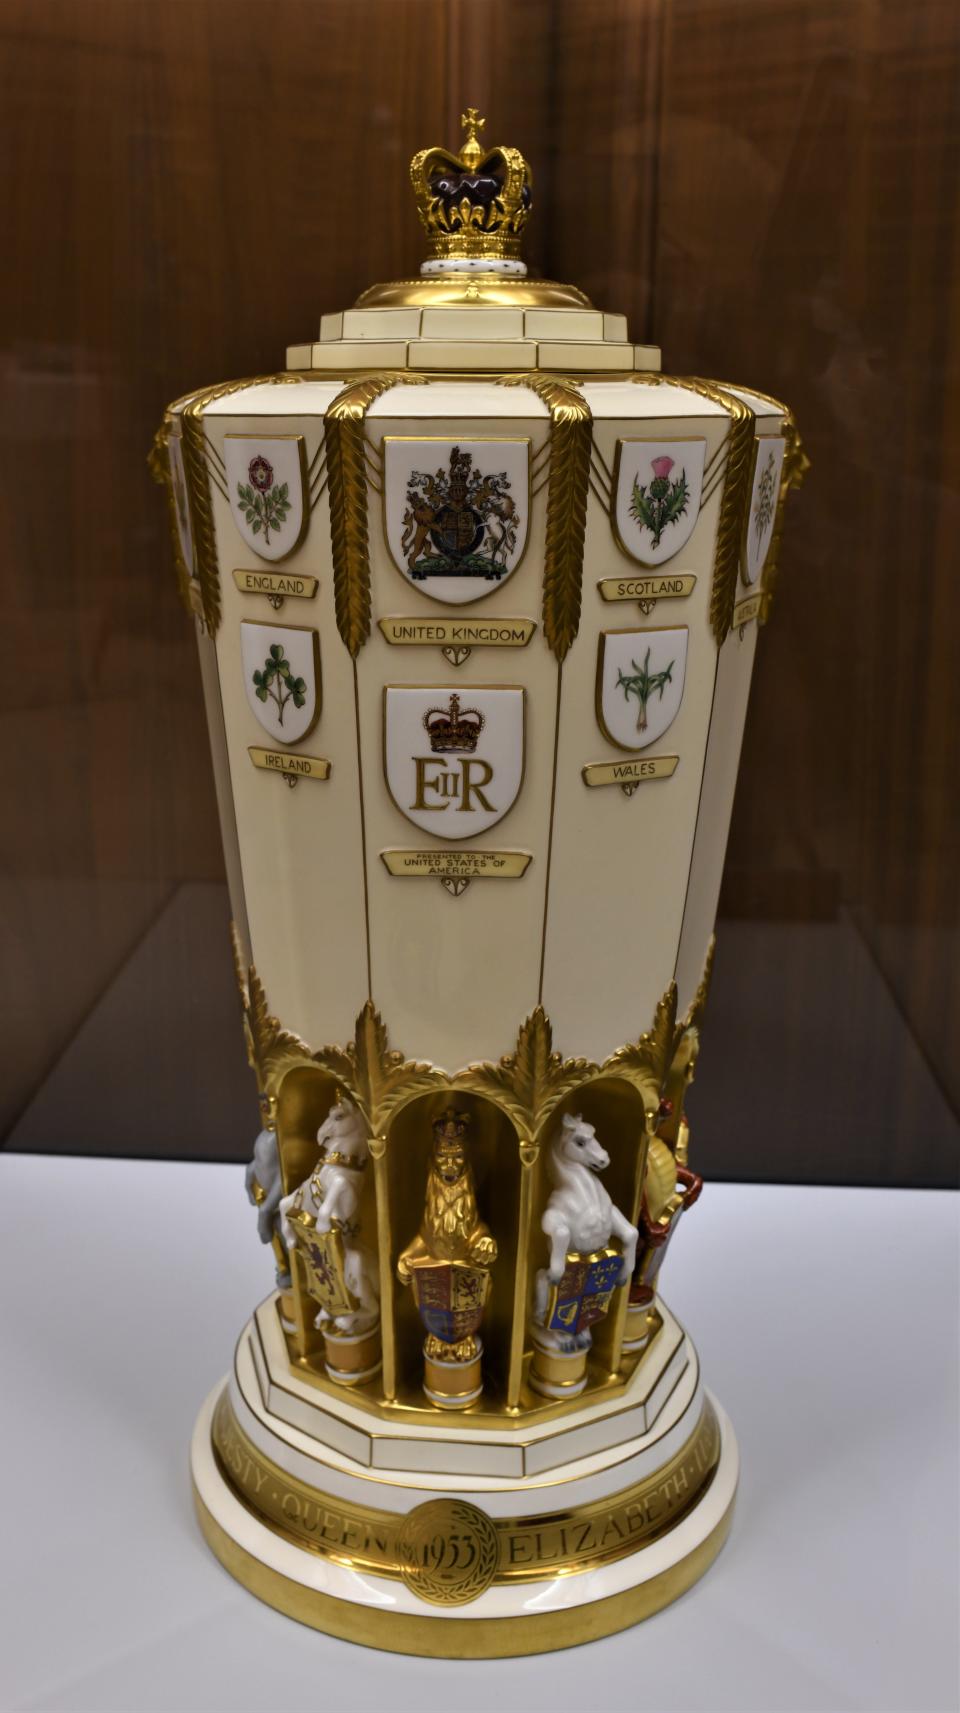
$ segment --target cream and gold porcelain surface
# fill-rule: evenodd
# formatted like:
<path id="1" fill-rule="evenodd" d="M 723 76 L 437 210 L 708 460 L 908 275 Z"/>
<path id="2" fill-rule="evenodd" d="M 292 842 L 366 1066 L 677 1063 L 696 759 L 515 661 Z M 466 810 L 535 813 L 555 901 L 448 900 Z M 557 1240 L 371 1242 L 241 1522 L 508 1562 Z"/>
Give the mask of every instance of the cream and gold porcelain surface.
<path id="1" fill-rule="evenodd" d="M 702 1183 L 689 1164 L 688 1094 L 707 1000 L 715 913 L 758 630 L 768 619 L 781 549 L 784 500 L 807 466 L 789 408 L 756 391 L 662 371 L 659 349 L 630 342 L 625 317 L 595 309 L 577 288 L 527 277 L 519 240 L 532 206 L 532 172 L 516 149 L 482 142 L 482 118 L 469 108 L 461 151 L 424 150 L 410 170 L 429 251 L 421 277 L 373 288 L 287 353 L 287 370 L 194 392 L 168 408 L 151 459 L 168 498 L 178 586 L 196 628 L 234 922 L 234 951 L 243 1023 L 263 1119 L 246 1182 L 279 1287 L 241 1336 L 232 1377 L 203 1410 L 192 1449 L 198 1516 L 215 1553 L 255 1593 L 309 1624 L 390 1649 L 473 1657 L 563 1646 L 625 1626 L 683 1592 L 720 1549 L 733 1507 L 737 1455 L 728 1422 L 702 1391 L 694 1348 L 657 1293 L 665 1252 Z"/>

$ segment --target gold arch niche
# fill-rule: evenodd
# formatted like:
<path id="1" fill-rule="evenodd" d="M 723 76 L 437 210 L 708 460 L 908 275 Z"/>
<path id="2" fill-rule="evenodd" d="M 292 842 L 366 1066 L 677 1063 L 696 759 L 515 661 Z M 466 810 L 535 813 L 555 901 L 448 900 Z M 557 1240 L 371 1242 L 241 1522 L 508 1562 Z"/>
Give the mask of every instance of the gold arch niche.
<path id="1" fill-rule="evenodd" d="M 349 1094 L 330 1073 L 311 1061 L 287 1069 L 275 1100 L 274 1114 L 284 1194 L 289 1194 L 310 1176 L 320 1157 L 316 1134 L 340 1094 Z M 313 1325 L 318 1306 L 307 1293 L 302 1262 L 295 1247 L 289 1254 L 296 1327 L 296 1354 L 302 1362 L 323 1361 L 324 1347 L 322 1333 Z M 364 1174 L 360 1211 L 362 1229 L 372 1235 L 376 1230 L 376 1200 L 372 1172 L 368 1169 Z"/>
<path id="2" fill-rule="evenodd" d="M 527 1373 L 532 1355 L 530 1339 L 537 1270 L 546 1265 L 549 1249 L 540 1224 L 552 1189 L 548 1163 L 550 1145 L 564 1115 L 579 1115 L 596 1128 L 597 1138 L 609 1155 L 610 1164 L 603 1174 L 603 1182 L 615 1205 L 636 1227 L 639 1216 L 648 1145 L 655 1128 L 660 1095 L 653 1081 L 645 1089 L 619 1076 L 600 1076 L 571 1091 L 556 1107 L 538 1135 L 538 1151 L 525 1244 L 528 1258 L 528 1275 L 525 1307 L 522 1402 L 528 1407 L 543 1403 L 527 1386 Z M 586 1395 L 629 1378 L 641 1357 L 622 1354 L 629 1284 L 617 1289 L 606 1318 L 593 1329 L 594 1339 L 588 1358 Z"/>
<path id="3" fill-rule="evenodd" d="M 387 1128 L 383 1180 L 386 1197 L 397 1375 L 395 1401 L 410 1408 L 425 1409 L 421 1384 L 424 1331 L 410 1289 L 397 1281 L 396 1267 L 399 1254 L 420 1230 L 432 1153 L 434 1121 L 449 1107 L 468 1114 L 467 1155 L 473 1175 L 478 1211 L 497 1242 L 497 1258 L 491 1270 L 491 1287 L 482 1325 L 484 1393 L 473 1411 L 501 1410 L 507 1402 L 517 1269 L 521 1237 L 519 1227 L 521 1166 L 518 1134 L 511 1119 L 494 1100 L 451 1087 L 447 1092 L 422 1094 L 400 1107 Z"/>

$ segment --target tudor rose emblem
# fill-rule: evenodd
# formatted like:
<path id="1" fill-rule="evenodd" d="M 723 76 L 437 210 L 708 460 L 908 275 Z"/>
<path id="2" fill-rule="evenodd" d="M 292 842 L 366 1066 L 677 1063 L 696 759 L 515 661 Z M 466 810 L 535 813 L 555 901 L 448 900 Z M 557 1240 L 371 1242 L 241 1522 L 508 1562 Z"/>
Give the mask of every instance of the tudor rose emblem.
<path id="1" fill-rule="evenodd" d="M 627 555 L 646 567 L 655 567 L 673 558 L 685 545 L 694 531 L 701 506 L 706 440 L 693 438 L 682 440 L 619 439 L 617 446 L 615 478 L 612 494 L 612 519 L 617 540 Z"/>
<path id="2" fill-rule="evenodd" d="M 600 634 L 597 673 L 597 718 L 604 735 L 620 749 L 642 750 L 665 733 L 680 708 L 684 688 L 688 635 L 687 627 L 607 631 Z"/>
<path id="3" fill-rule="evenodd" d="M 246 545 L 260 558 L 274 562 L 286 558 L 301 542 L 307 520 L 304 443 L 302 436 L 252 436 L 228 434 L 224 436 L 223 451 L 227 493 L 234 522 Z"/>
<path id="4" fill-rule="evenodd" d="M 452 691 L 449 687 L 386 687 L 384 694 L 384 762 L 387 784 L 394 803 L 413 824 L 449 842 L 468 839 L 499 822 L 515 802 L 522 782 L 524 762 L 524 690 L 515 686 Z"/>
<path id="5" fill-rule="evenodd" d="M 754 584 L 762 573 L 771 542 L 779 497 L 785 445 L 784 437 L 771 435 L 757 437 L 750 505 L 742 551 L 742 573 L 745 583 Z"/>
<path id="6" fill-rule="evenodd" d="M 503 584 L 518 565 L 526 542 L 529 510 L 529 443 L 526 439 L 494 440 L 405 439 L 387 436 L 384 440 L 384 497 L 386 536 L 391 558 L 409 582 L 434 599 L 451 605 L 477 600 Z"/>

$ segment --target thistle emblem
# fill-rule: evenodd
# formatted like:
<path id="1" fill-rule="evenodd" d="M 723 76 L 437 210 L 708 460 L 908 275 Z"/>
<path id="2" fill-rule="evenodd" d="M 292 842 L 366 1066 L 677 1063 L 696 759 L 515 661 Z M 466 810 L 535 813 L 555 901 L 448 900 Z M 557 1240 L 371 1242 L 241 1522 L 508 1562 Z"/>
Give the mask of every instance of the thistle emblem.
<path id="1" fill-rule="evenodd" d="M 619 669 L 616 687 L 623 690 L 624 698 L 628 702 L 631 695 L 636 696 L 638 703 L 636 730 L 643 731 L 647 728 L 647 706 L 650 696 L 657 691 L 662 702 L 664 686 L 672 681 L 673 659 L 663 671 L 651 673 L 649 669 L 650 649 L 648 645 L 642 667 L 633 659 L 633 673 L 628 675 Z"/>
<path id="2" fill-rule="evenodd" d="M 686 513 L 689 493 L 685 470 L 681 470 L 680 477 L 671 483 L 670 475 L 675 463 L 670 456 L 664 455 L 652 459 L 653 476 L 648 486 L 634 478 L 629 509 L 630 514 L 637 523 L 651 532 L 654 548 L 659 548 L 665 527 L 675 523 Z"/>
<path id="3" fill-rule="evenodd" d="M 305 705 L 307 684 L 303 678 L 294 676 L 281 644 L 271 644 L 262 669 L 255 670 L 252 675 L 256 698 L 265 704 L 270 699 L 276 704 L 278 722 L 282 725 L 286 706 L 291 699 L 297 709 Z"/>
<path id="4" fill-rule="evenodd" d="M 263 531 L 265 545 L 270 543 L 270 529 L 278 533 L 282 529 L 291 505 L 288 483 L 275 484 L 273 466 L 265 456 L 258 454 L 250 460 L 248 467 L 248 483 L 237 483 L 237 490 L 246 521 L 255 536 Z"/>

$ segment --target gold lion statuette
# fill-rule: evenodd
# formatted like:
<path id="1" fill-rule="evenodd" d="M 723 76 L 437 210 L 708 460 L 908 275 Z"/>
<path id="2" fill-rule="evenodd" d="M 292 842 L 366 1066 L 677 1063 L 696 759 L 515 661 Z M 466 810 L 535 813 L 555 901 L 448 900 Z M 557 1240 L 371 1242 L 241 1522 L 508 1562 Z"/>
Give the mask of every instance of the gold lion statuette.
<path id="1" fill-rule="evenodd" d="M 466 1154 L 465 1141 L 470 1115 L 450 1107 L 433 1123 L 434 1141 L 421 1230 L 399 1257 L 397 1271 L 400 1282 L 410 1285 L 426 1334 L 423 1350 L 425 1362 L 423 1389 L 429 1400 L 444 1408 L 463 1408 L 477 1399 L 482 1391 L 481 1357 L 483 1345 L 477 1335 L 490 1285 L 490 1270 L 497 1257 L 497 1243 L 478 1213 L 472 1173 Z"/>

